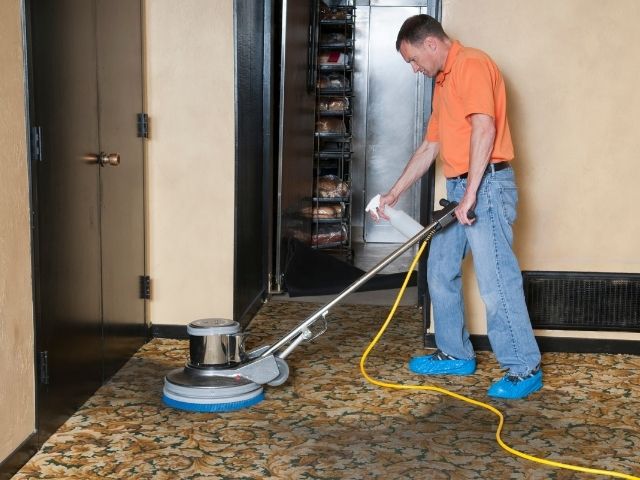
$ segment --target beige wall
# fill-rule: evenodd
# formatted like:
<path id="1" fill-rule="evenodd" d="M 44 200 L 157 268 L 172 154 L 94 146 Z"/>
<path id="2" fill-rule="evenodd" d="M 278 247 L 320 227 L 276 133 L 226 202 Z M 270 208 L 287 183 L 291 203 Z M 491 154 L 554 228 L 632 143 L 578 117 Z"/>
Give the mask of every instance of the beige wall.
<path id="1" fill-rule="evenodd" d="M 25 114 L 25 101 L 21 11 L 21 2 L 17 0 L 3 0 L 0 4 L 0 97 L 0 227 L 0 442 L 0 463 L 35 430 L 34 352 L 33 317 L 32 305 L 29 210 Z"/>
<path id="2" fill-rule="evenodd" d="M 637 0 L 620 0 L 605 4 L 595 0 L 543 0 L 535 2 L 504 0 L 443 0 L 443 25 L 450 36 L 489 53 L 500 66 L 506 79 L 510 120 L 516 151 L 515 169 L 520 189 L 519 219 L 515 231 L 517 253 L 523 270 L 595 271 L 600 272 L 640 272 L 640 256 L 638 249 L 640 234 L 640 190 L 637 186 L 640 139 L 635 118 L 640 108 L 640 54 L 640 31 L 637 27 L 640 5 Z M 484 312 L 473 281 L 467 282 L 468 307 L 471 311 L 471 329 L 476 333 L 485 333 Z M 639 338 L 626 334 L 608 334 L 614 338 Z"/>
<path id="3" fill-rule="evenodd" d="M 195 319 L 210 316 L 231 318 L 233 313 L 234 211 L 234 188 L 235 154 L 233 0 L 145 0 L 147 101 L 150 118 L 151 137 L 148 143 L 148 262 L 153 288 L 150 306 L 150 321 L 154 324 L 186 324 Z"/>

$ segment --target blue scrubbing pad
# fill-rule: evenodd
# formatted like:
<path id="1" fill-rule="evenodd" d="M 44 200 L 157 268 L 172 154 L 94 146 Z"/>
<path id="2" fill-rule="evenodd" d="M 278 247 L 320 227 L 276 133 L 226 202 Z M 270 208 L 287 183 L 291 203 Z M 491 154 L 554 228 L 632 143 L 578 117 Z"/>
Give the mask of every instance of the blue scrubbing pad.
<path id="1" fill-rule="evenodd" d="M 175 400 L 163 395 L 162 399 L 165 405 L 174 408 L 189 411 L 211 413 L 234 411 L 250 407 L 261 402 L 265 398 L 264 394 L 261 390 L 259 394 L 254 397 L 245 400 L 220 403 L 209 403 L 209 404 L 193 402 L 187 402 Z"/>

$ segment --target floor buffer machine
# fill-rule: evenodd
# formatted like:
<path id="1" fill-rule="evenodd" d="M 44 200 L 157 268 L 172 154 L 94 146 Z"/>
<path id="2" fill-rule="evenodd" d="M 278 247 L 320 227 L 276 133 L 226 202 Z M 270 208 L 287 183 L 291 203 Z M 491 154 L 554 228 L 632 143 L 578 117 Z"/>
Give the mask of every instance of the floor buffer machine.
<path id="1" fill-rule="evenodd" d="M 265 345 L 250 351 L 244 349 L 245 334 L 236 321 L 222 319 L 202 319 L 191 322 L 187 328 L 189 339 L 189 359 L 184 367 L 173 370 L 167 374 L 164 381 L 163 400 L 167 406 L 189 411 L 206 412 L 223 412 L 247 408 L 264 400 L 264 385 L 279 386 L 287 380 L 290 373 L 286 358 L 302 341 L 311 341 L 326 330 L 326 318 L 330 309 L 359 288 L 375 275 L 421 240 L 427 240 L 437 232 L 456 221 L 454 210 L 458 203 L 441 200 L 442 210 L 434 212 L 434 221 L 425 228 L 411 220 L 417 227 L 412 230 L 401 223 L 409 217 L 403 212 L 385 206 L 385 212 L 390 216 L 392 224 L 409 237 L 408 241 L 381 261 L 364 275 L 345 289 L 332 301 L 318 310 L 273 345 Z M 375 210 L 376 196 L 367 208 Z M 399 221 L 395 222 L 391 212 L 399 213 Z"/>

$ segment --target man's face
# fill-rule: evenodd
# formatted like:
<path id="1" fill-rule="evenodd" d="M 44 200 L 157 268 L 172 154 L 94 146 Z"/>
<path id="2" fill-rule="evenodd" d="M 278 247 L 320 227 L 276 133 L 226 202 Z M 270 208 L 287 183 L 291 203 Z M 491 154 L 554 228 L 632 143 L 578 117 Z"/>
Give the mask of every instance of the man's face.
<path id="1" fill-rule="evenodd" d="M 422 43 L 415 45 L 403 40 L 400 46 L 400 53 L 405 61 L 410 64 L 415 73 L 421 73 L 433 79 L 437 75 L 441 68 L 438 64 L 435 45 L 432 37 L 427 37 Z"/>

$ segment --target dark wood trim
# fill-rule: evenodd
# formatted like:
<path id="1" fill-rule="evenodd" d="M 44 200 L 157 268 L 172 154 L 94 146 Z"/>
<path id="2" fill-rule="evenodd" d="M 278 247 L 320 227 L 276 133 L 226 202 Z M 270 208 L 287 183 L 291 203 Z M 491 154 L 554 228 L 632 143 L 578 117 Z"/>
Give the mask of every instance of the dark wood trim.
<path id="1" fill-rule="evenodd" d="M 188 339 L 187 326 L 185 325 L 151 325 L 151 337 L 154 338 L 181 339 Z"/>
<path id="2" fill-rule="evenodd" d="M 251 321 L 255 316 L 262 306 L 264 302 L 266 295 L 266 291 L 261 291 L 250 303 L 243 313 L 240 314 L 237 321 L 239 322 L 242 328 L 246 327 Z"/>
<path id="3" fill-rule="evenodd" d="M 536 339 L 540 349 L 543 352 L 589 353 L 625 354 L 640 355 L 640 341 L 628 340 L 599 339 L 564 337 L 557 337 L 537 336 Z M 491 347 L 486 335 L 471 335 L 471 340 L 475 349 L 479 351 L 491 351 Z M 425 337 L 425 347 L 431 348 L 435 348 L 435 339 L 433 334 L 427 334 Z"/>
<path id="4" fill-rule="evenodd" d="M 0 480 L 8 480 L 15 475 L 21 467 L 25 465 L 28 461 L 38 450 L 37 441 L 37 433 L 33 432 L 28 438 L 5 459 L 0 464 Z"/>
<path id="5" fill-rule="evenodd" d="M 640 341 L 624 340 L 598 339 L 573 338 L 553 337 L 536 337 L 541 351 L 546 352 L 590 353 L 627 354 L 640 355 Z"/>

